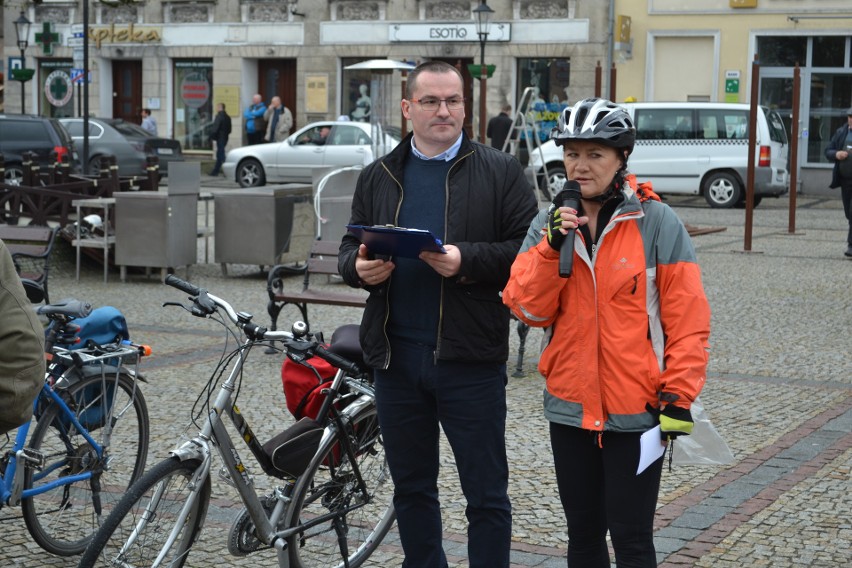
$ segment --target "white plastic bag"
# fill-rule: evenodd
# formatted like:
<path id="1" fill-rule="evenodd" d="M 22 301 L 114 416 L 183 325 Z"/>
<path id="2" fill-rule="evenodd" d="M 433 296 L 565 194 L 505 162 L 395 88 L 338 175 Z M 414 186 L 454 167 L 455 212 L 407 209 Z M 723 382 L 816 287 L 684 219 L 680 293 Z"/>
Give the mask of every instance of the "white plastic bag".
<path id="1" fill-rule="evenodd" d="M 729 447 L 716 430 L 706 413 L 700 399 L 696 398 L 691 407 L 691 413 L 694 424 L 691 435 L 678 437 L 674 442 L 672 460 L 675 465 L 725 465 L 734 462 L 734 457 Z"/>

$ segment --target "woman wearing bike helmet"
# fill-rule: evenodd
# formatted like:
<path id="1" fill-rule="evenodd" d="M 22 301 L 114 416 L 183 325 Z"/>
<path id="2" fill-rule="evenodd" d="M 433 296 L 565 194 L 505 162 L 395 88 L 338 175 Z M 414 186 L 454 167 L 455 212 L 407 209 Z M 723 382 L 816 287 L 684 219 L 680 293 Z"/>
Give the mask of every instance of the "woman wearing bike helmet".
<path id="1" fill-rule="evenodd" d="M 552 205 L 534 221 L 526 245 L 516 259 L 502 298 L 520 320 L 534 327 L 548 327 L 547 344 L 540 357 L 539 370 L 546 379 L 544 414 L 548 418 L 558 487 L 568 526 L 568 566 L 602 567 L 611 565 L 605 536 L 609 530 L 618 568 L 657 566 L 653 538 L 653 521 L 662 470 L 662 456 L 638 474 L 641 434 L 660 425 L 661 444 L 692 431 L 691 405 L 704 385 L 707 362 L 710 312 L 691 239 L 676 214 L 655 195 L 649 183 L 639 184 L 626 168 L 635 140 L 635 128 L 627 111 L 603 99 L 585 99 L 564 110 L 551 136 L 563 149 L 568 185 L 579 184 L 578 207 L 564 206 L 567 189 L 556 196 Z M 573 269 L 568 277 L 559 276 L 560 247 L 570 232 L 574 232 L 572 257 Z"/>

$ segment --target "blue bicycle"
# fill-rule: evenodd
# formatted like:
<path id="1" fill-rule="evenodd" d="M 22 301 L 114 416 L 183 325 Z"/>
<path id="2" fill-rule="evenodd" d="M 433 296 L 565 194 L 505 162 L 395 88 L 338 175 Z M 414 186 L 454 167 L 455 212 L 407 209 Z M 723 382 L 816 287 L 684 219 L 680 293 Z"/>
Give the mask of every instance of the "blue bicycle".
<path id="1" fill-rule="evenodd" d="M 46 332 L 45 352 L 49 362 L 44 385 L 34 403 L 34 420 L 19 427 L 11 447 L 0 455 L 0 507 L 20 505 L 27 528 L 35 541 L 47 551 L 62 556 L 76 555 L 83 551 L 104 519 L 132 483 L 143 473 L 148 451 L 149 427 L 147 406 L 137 383 L 143 378 L 138 372 L 139 359 L 150 352 L 149 348 L 130 343 L 124 318 L 114 307 L 92 310 L 91 305 L 74 299 L 39 307 L 37 312 L 51 321 Z"/>

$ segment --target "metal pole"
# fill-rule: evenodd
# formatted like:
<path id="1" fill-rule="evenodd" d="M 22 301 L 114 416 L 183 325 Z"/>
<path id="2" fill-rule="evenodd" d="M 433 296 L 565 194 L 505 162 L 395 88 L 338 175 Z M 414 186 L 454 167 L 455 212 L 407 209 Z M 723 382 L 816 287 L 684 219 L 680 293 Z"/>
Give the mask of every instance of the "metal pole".
<path id="1" fill-rule="evenodd" d="M 21 88 L 22 92 L 21 95 L 22 99 L 21 106 L 21 115 L 26 114 L 25 107 L 25 82 L 22 75 L 21 80 Z M 25 53 L 25 48 L 21 48 L 21 68 L 26 70 Z"/>
<path id="2" fill-rule="evenodd" d="M 83 137 L 82 160 L 82 170 L 83 174 L 90 174 L 88 165 L 89 157 L 89 87 L 88 83 L 89 63 L 89 0 L 83 0 L 83 88 Z"/>
<path id="3" fill-rule="evenodd" d="M 487 69 L 485 65 L 484 55 L 485 51 L 485 44 L 487 40 L 487 34 L 480 34 L 480 45 L 481 49 L 480 54 L 480 102 L 479 119 L 480 125 L 479 141 L 484 144 L 486 143 L 486 100 L 487 78 Z"/>

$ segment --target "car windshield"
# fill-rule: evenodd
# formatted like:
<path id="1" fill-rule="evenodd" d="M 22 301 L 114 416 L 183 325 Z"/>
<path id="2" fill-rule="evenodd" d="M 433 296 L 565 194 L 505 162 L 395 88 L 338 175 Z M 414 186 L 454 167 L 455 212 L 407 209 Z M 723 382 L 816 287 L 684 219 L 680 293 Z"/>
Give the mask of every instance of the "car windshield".
<path id="1" fill-rule="evenodd" d="M 109 123 L 120 133 L 125 136 L 138 137 L 151 138 L 155 137 L 143 129 L 138 125 L 124 121 L 116 121 L 116 122 Z"/>

